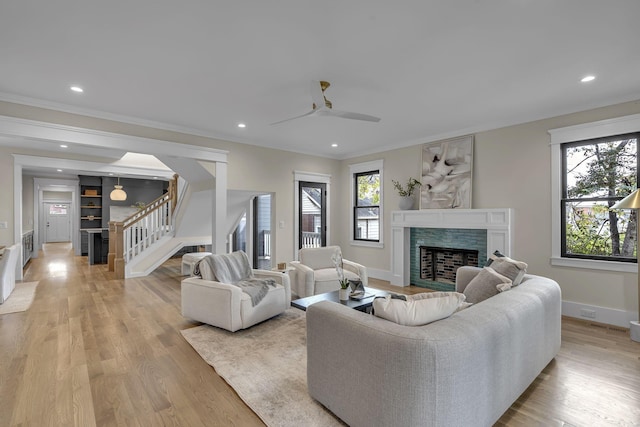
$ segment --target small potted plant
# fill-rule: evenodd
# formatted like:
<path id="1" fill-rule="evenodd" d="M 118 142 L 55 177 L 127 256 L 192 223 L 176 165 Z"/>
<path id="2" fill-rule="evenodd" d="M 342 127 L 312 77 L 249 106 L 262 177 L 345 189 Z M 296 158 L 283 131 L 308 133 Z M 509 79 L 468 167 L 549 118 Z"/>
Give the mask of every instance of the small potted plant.
<path id="1" fill-rule="evenodd" d="M 350 285 L 349 280 L 344 277 L 344 272 L 343 268 L 342 255 L 339 249 L 334 252 L 331 258 L 338 274 L 338 280 L 340 285 L 339 296 L 340 301 L 349 300 L 350 290 Z"/>
<path id="2" fill-rule="evenodd" d="M 414 201 L 413 195 L 417 187 L 421 186 L 421 182 L 412 177 L 410 177 L 407 182 L 405 187 L 399 181 L 393 180 L 392 181 L 393 184 L 398 193 L 401 198 L 399 205 L 400 209 L 405 210 L 413 209 Z"/>

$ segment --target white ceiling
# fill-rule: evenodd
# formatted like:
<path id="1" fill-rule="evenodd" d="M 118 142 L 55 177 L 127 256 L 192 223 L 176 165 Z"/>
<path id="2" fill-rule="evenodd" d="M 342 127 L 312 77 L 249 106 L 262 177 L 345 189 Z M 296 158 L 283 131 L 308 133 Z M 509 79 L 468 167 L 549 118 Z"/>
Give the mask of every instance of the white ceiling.
<path id="1" fill-rule="evenodd" d="M 3 1 L 0 8 L 0 99 L 187 131 L 223 139 L 339 158 L 434 140 L 640 98 L 640 0 L 448 0 L 430 1 L 346 0 L 198 1 L 143 0 L 133 1 L 19 1 Z M 307 117 L 273 126 L 269 124 L 311 110 L 310 81 L 327 79 L 332 84 L 326 93 L 334 108 L 382 117 L 379 124 L 328 117 Z M 68 90 L 71 84 L 81 85 L 86 91 L 79 95 Z M 579 80 L 589 73 L 598 77 L 586 85 Z M 245 129 L 236 128 L 239 121 L 248 124 Z"/>

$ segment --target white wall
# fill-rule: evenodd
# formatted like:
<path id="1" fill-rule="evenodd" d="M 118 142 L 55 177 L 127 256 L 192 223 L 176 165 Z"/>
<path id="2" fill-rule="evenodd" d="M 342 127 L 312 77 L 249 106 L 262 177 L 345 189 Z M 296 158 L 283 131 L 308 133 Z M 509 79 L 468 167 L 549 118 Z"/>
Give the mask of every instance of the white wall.
<path id="1" fill-rule="evenodd" d="M 0 147 L 0 200 L 3 200 L 0 204 L 0 222 L 7 222 L 9 226 L 5 229 L 0 229 L 0 245 L 9 246 L 14 243 L 14 215 L 13 190 L 14 186 L 13 167 L 13 158 L 10 154 L 10 150 L 4 147 Z"/>
<path id="2" fill-rule="evenodd" d="M 312 172 L 335 176 L 338 172 L 340 162 L 335 160 L 278 150 L 231 142 L 117 122 L 0 101 L 0 115 L 61 124 L 77 127 L 170 141 L 174 142 L 211 147 L 228 151 L 228 189 L 233 190 L 242 190 L 275 194 L 273 200 L 276 216 L 274 224 L 284 223 L 284 228 L 277 227 L 272 230 L 276 245 L 275 254 L 277 258 L 274 262 L 283 262 L 293 259 L 294 225 L 293 199 L 294 195 L 294 170 Z M 10 153 L 41 155 L 51 157 L 59 157 L 61 155 L 32 150 L 26 144 L 20 148 L 12 148 L 0 147 L 0 178 L 2 195 L 6 195 L 7 203 L 0 204 L 0 221 L 9 221 L 8 230 L 0 230 L 0 244 L 10 243 L 13 239 L 13 160 Z M 84 156 L 76 156 L 71 153 L 65 153 L 66 157 L 82 160 L 103 160 Z"/>
<path id="3" fill-rule="evenodd" d="M 550 277 L 558 281 L 562 288 L 564 301 L 632 313 L 637 311 L 637 274 L 557 267 L 550 266 L 551 249 L 550 142 L 549 129 L 640 113 L 640 101 L 637 101 L 588 111 L 475 134 L 473 184 L 473 208 L 513 208 L 515 212 L 514 243 L 513 256 L 529 263 L 529 272 Z M 384 194 L 385 198 L 385 218 L 390 218 L 390 211 L 396 210 L 398 198 L 393 189 L 391 179 L 405 180 L 410 176 L 418 177 L 420 173 L 421 145 L 342 161 L 341 172 L 345 180 L 342 185 L 343 191 L 337 204 L 346 208 L 340 215 L 346 215 L 350 202 L 346 184 L 349 164 L 382 158 L 385 166 Z M 385 249 L 364 248 L 349 246 L 347 237 L 349 232 L 348 224 L 343 224 L 339 235 L 345 236 L 340 243 L 346 258 L 376 266 L 382 270 L 389 270 L 390 260 L 389 245 L 385 244 Z M 385 224 L 385 242 L 389 242 L 389 225 Z"/>
<path id="4" fill-rule="evenodd" d="M 390 261 L 389 244 L 390 240 L 388 219 L 392 210 L 396 210 L 399 199 L 391 184 L 392 179 L 403 181 L 410 176 L 420 177 L 421 145 L 340 161 L 196 136 L 91 118 L 32 107 L 0 102 L 0 115 L 5 115 L 191 144 L 228 150 L 228 175 L 229 189 L 275 193 L 275 223 L 284 222 L 284 228 L 275 228 L 277 262 L 292 260 L 294 255 L 294 187 L 293 170 L 331 175 L 331 205 L 332 243 L 341 245 L 346 258 L 361 262 L 383 273 L 389 270 Z M 550 148 L 547 130 L 582 123 L 640 113 L 640 101 L 637 101 L 475 134 L 473 196 L 473 208 L 511 207 L 515 210 L 514 256 L 528 262 L 532 273 L 552 277 L 561 284 L 565 301 L 629 312 L 637 310 L 637 274 L 582 270 L 551 266 L 549 260 L 551 253 Z M 349 246 L 350 179 L 348 164 L 384 158 L 384 235 L 385 247 L 380 249 Z M 0 206 L 0 221 L 9 221 L 8 229 L 0 231 L 0 244 L 11 244 L 13 239 L 13 169 L 12 152 L 33 153 L 28 149 L 17 150 L 0 147 L 0 189 L 3 202 Z M 388 141 L 392 145 L 398 141 Z"/>
<path id="5" fill-rule="evenodd" d="M 33 230 L 34 220 L 33 216 L 34 184 L 34 177 L 30 176 L 23 175 L 22 194 L 23 207 L 22 212 L 22 225 L 23 231 Z"/>

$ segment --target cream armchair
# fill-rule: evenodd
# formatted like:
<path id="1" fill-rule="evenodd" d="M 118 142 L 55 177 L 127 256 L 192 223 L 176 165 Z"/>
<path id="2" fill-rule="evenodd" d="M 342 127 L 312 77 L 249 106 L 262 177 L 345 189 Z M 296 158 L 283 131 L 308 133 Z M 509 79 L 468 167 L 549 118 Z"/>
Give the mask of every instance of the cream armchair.
<path id="1" fill-rule="evenodd" d="M 317 248 L 304 248 L 299 250 L 299 261 L 293 261 L 288 264 L 296 271 L 293 275 L 295 279 L 292 284 L 292 292 L 299 297 L 304 297 L 338 290 L 340 287 L 338 276 L 332 257 L 336 252 L 340 250 L 340 246 L 329 246 Z M 343 269 L 345 278 L 352 280 L 361 280 L 363 285 L 366 287 L 368 283 L 368 277 L 366 267 L 357 263 L 343 259 Z"/>
<path id="2" fill-rule="evenodd" d="M 191 277 L 181 281 L 181 307 L 183 316 L 191 319 L 234 332 L 241 329 L 245 329 L 265 320 L 282 313 L 290 307 L 291 295 L 289 276 L 285 274 L 269 270 L 251 269 L 253 278 L 260 279 L 273 279 L 276 283 L 275 287 L 270 285 L 268 292 L 260 302 L 254 306 L 250 296 L 239 287 L 229 283 L 224 283 L 214 280 L 208 280 L 198 277 Z M 247 254 L 239 253 L 212 256 L 223 256 L 239 258 L 249 268 Z"/>

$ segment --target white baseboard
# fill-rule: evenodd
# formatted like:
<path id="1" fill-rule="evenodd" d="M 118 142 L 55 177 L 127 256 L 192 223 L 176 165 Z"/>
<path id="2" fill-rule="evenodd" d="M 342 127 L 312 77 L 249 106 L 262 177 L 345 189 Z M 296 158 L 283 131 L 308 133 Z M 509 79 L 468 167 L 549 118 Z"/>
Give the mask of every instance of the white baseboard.
<path id="1" fill-rule="evenodd" d="M 630 321 L 634 320 L 638 320 L 638 313 L 615 309 L 578 303 L 569 301 L 562 301 L 562 315 L 584 320 L 590 320 L 596 322 L 625 328 L 629 328 Z M 391 282 L 391 272 L 387 270 L 376 269 L 367 267 L 369 277 Z"/>
<path id="2" fill-rule="evenodd" d="M 392 275 L 390 271 L 386 270 L 376 269 L 368 267 L 367 266 L 367 270 L 368 276 L 376 279 L 383 280 L 391 282 Z"/>
<path id="3" fill-rule="evenodd" d="M 638 319 L 638 313 L 615 309 L 584 304 L 568 301 L 562 301 L 562 314 L 565 316 L 572 317 L 584 320 L 589 320 L 600 323 L 617 326 L 625 328 L 629 328 L 630 321 Z"/>

